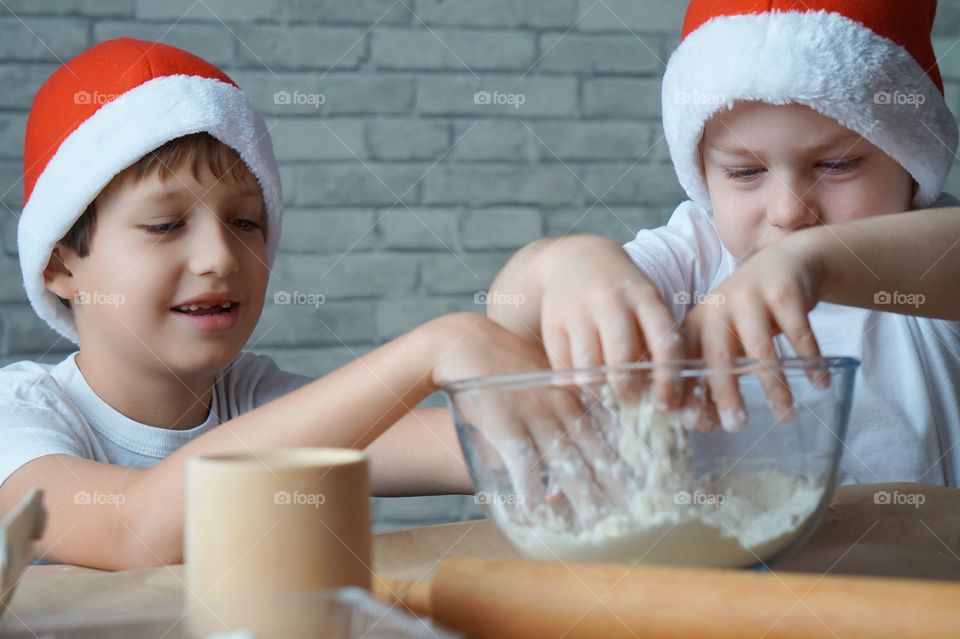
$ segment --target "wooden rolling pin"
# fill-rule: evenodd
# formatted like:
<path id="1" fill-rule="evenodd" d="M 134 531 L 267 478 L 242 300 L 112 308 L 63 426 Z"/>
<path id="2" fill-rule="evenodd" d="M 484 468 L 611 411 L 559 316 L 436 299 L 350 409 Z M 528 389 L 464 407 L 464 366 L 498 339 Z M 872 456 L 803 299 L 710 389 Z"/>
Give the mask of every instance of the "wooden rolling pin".
<path id="1" fill-rule="evenodd" d="M 925 580 L 831 576 L 797 573 L 764 573 L 747 571 L 553 562 L 452 559 L 442 562 L 431 580 L 420 581 L 374 578 L 374 595 L 388 604 L 401 606 L 465 634 L 471 639 L 522 637 L 527 638 L 627 638 L 782 639 L 892 639 L 960 637 L 960 584 Z"/>

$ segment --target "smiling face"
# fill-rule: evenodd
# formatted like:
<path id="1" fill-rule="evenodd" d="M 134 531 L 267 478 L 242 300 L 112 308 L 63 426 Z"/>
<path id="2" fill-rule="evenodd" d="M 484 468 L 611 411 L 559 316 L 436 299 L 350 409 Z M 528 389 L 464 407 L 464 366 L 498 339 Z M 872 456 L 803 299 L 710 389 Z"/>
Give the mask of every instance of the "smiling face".
<path id="1" fill-rule="evenodd" d="M 803 105 L 773 105 L 756 102 L 740 102 L 732 109 L 714 116 L 706 125 L 701 145 L 703 169 L 720 238 L 729 251 L 741 261 L 793 231 L 816 225 L 838 223 L 881 214 L 908 211 L 913 197 L 913 180 L 907 171 L 871 143 L 832 120 Z"/>
<path id="2" fill-rule="evenodd" d="M 85 257 L 60 243 L 46 274 L 48 288 L 71 303 L 83 351 L 101 359 L 184 376 L 208 375 L 228 365 L 238 354 L 253 331 L 262 310 L 269 272 L 266 255 L 264 203 L 256 180 L 230 149 L 214 144 L 213 152 L 221 155 L 218 162 L 184 160 L 145 172 L 124 171 L 95 200 L 96 216 Z M 175 309 L 205 296 L 215 307 L 186 313 Z M 234 170 L 222 174 L 210 165 L 234 166 Z M 222 307 L 229 300 L 229 310 Z"/>

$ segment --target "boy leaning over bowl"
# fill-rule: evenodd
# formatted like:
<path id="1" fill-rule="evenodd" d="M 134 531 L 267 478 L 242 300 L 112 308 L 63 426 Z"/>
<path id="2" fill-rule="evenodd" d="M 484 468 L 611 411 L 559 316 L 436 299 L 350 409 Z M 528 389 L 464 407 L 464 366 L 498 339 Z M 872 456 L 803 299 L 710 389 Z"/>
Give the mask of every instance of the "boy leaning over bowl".
<path id="1" fill-rule="evenodd" d="M 529 303 L 518 308 L 488 304 L 488 315 L 534 343 L 541 343 L 554 368 L 702 356 L 718 368 L 733 357 L 848 355 L 861 358 L 841 476 L 843 482 L 912 481 L 957 486 L 960 481 L 960 322 L 957 274 L 960 270 L 960 201 L 941 192 L 957 147 L 957 127 L 943 97 L 943 85 L 931 43 L 936 0 L 854 2 L 839 0 L 771 1 L 691 0 L 680 45 L 669 60 L 663 82 L 663 122 L 674 167 L 690 199 L 678 207 L 665 227 L 642 231 L 622 248 L 608 239 L 586 236 L 541 240 L 522 249 L 499 274 L 490 294 L 522 293 Z M 688 427 L 738 429 L 747 418 L 733 377 L 715 373 L 707 385 L 712 404 L 697 406 L 668 384 L 658 384 L 655 394 L 661 408 L 681 407 Z M 784 379 L 768 374 L 760 376 L 775 414 L 788 421 L 796 406 Z"/>
<path id="2" fill-rule="evenodd" d="M 44 488 L 50 518 L 39 548 L 45 558 L 112 570 L 182 560 L 184 466 L 191 455 L 290 446 L 333 446 L 368 448 L 374 492 L 381 494 L 470 492 L 471 485 L 445 409 L 409 410 L 447 379 L 549 366 L 541 351 L 488 319 L 463 313 L 435 319 L 317 381 L 280 370 L 268 357 L 241 352 L 259 318 L 280 233 L 282 201 L 278 170 L 266 126 L 247 96 L 219 69 L 184 51 L 161 44 L 122 39 L 99 44 L 65 64 L 38 91 L 28 120 L 24 161 L 25 203 L 17 235 L 24 284 L 33 308 L 52 328 L 81 347 L 58 365 L 18 362 L 0 370 L 0 513 L 10 509 L 34 485 Z"/>

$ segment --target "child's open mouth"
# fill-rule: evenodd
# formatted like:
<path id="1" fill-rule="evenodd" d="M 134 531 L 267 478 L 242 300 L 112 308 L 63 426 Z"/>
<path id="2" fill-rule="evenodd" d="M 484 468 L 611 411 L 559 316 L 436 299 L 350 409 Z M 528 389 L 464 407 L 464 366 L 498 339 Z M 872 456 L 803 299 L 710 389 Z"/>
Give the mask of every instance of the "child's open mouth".
<path id="1" fill-rule="evenodd" d="M 171 309 L 176 315 L 182 318 L 195 328 L 206 331 L 215 331 L 228 330 L 236 324 L 238 316 L 238 304 L 234 302 L 218 302 L 212 303 L 182 305 Z"/>
<path id="2" fill-rule="evenodd" d="M 223 303 L 192 305 L 185 305 L 173 308 L 174 311 L 193 315 L 207 315 L 228 314 L 233 305 L 232 301 Z"/>

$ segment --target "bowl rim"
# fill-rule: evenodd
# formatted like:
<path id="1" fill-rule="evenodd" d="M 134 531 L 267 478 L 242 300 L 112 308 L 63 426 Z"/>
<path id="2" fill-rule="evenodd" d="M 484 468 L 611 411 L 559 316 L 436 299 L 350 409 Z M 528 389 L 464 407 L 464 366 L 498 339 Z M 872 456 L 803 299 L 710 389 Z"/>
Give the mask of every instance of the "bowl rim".
<path id="1" fill-rule="evenodd" d="M 758 366 L 793 371 L 808 371 L 842 369 L 853 371 L 862 363 L 859 359 L 847 356 L 823 356 L 810 358 L 791 357 L 773 360 L 763 360 L 755 358 L 734 358 L 728 366 L 710 367 L 704 358 L 670 360 L 666 362 L 641 361 L 615 365 L 566 370 L 540 370 L 518 373 L 502 373 L 461 379 L 442 384 L 439 390 L 450 396 L 463 392 L 528 388 L 550 386 L 579 385 L 604 380 L 609 374 L 680 368 L 679 377 L 702 377 L 712 372 L 722 371 L 737 374 L 752 374 Z"/>

